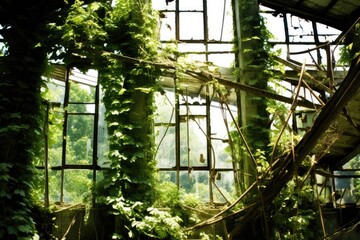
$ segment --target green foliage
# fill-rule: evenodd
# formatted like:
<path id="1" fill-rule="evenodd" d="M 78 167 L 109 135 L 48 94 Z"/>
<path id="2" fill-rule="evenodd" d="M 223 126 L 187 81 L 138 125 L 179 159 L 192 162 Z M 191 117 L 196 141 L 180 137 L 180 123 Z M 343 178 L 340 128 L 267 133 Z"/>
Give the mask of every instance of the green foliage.
<path id="1" fill-rule="evenodd" d="M 345 45 L 343 45 L 340 49 L 340 57 L 339 62 L 342 64 L 346 65 L 350 65 L 352 60 L 359 56 L 360 54 L 360 24 L 356 24 L 352 32 L 347 36 Z"/>
<path id="2" fill-rule="evenodd" d="M 200 239 L 203 240 L 223 240 L 223 238 L 217 235 L 213 236 L 212 234 L 200 233 Z"/>
<path id="3" fill-rule="evenodd" d="M 181 224 L 181 218 L 177 216 L 173 217 L 166 211 L 162 211 L 158 209 L 154 208 L 147 208 L 148 213 L 146 217 L 140 221 L 132 221 L 132 227 L 135 227 L 138 231 L 143 233 L 147 236 L 157 239 L 168 239 L 170 238 L 176 240 L 186 239 L 184 234 L 181 230 L 180 222 Z"/>
<path id="4" fill-rule="evenodd" d="M 165 207 L 173 209 L 179 206 L 180 200 L 180 194 L 177 186 L 173 182 L 167 181 L 166 180 L 156 185 L 156 189 L 157 195 L 156 200 L 154 204 L 155 207 L 163 208 Z"/>
<path id="5" fill-rule="evenodd" d="M 109 54 L 98 54 L 97 49 L 151 61 L 156 59 L 158 42 L 156 34 L 157 21 L 156 16 L 149 6 L 142 1 L 126 1 L 120 0 L 114 7 L 97 1 L 86 5 L 82 1 L 77 1 L 70 7 L 66 18 L 62 24 L 50 24 L 49 28 L 58 39 L 58 45 L 54 49 L 52 57 L 57 58 L 63 58 L 63 62 L 75 64 L 78 68 L 77 59 L 73 57 L 73 53 L 84 55 L 91 59 L 94 68 L 99 70 L 101 84 L 105 92 L 103 100 L 106 108 L 106 120 L 108 124 L 109 142 L 109 161 L 110 169 L 104 172 L 104 180 L 99 187 L 99 201 L 111 205 L 115 213 L 122 219 L 124 226 L 118 234 L 126 236 L 130 229 L 136 233 L 136 229 L 131 226 L 131 222 L 137 219 L 142 219 L 146 214 L 146 207 L 138 206 L 149 206 L 154 200 L 153 186 L 155 181 L 154 176 L 156 164 L 153 159 L 153 150 L 152 127 L 151 123 L 153 108 L 153 93 L 156 87 L 156 70 L 151 66 L 144 64 L 125 63 L 114 58 Z M 79 121 L 71 123 L 70 136 L 75 140 L 69 156 L 82 156 L 81 152 L 76 152 L 78 142 L 82 146 L 82 140 L 87 141 L 76 136 L 78 130 L 80 134 L 84 122 Z M 84 71 L 88 65 L 79 65 Z"/>
<path id="6" fill-rule="evenodd" d="M 177 185 L 167 180 L 163 180 L 160 184 L 157 185 L 155 190 L 157 194 L 156 201 L 153 206 L 162 209 L 167 209 L 172 216 L 176 216 L 180 217 L 181 221 L 181 226 L 188 227 L 195 223 L 200 221 L 195 211 L 190 209 L 196 209 L 205 208 L 203 201 L 197 195 L 192 193 L 186 194 L 183 189 L 180 193 Z M 180 230 L 184 232 L 184 229 Z"/>
<path id="7" fill-rule="evenodd" d="M 279 156 L 285 152 L 291 151 L 291 148 L 297 144 L 301 140 L 301 136 L 296 134 L 292 129 L 291 122 L 285 122 L 287 117 L 290 112 L 286 105 L 277 101 L 273 100 L 269 100 L 267 109 L 272 119 L 271 124 L 270 138 L 271 140 L 269 146 L 274 147 L 276 142 L 278 141 L 275 152 L 275 156 Z M 282 131 L 284 126 L 286 126 L 283 132 Z"/>
<path id="8" fill-rule="evenodd" d="M 319 229 L 318 221 L 316 217 L 316 208 L 313 191 L 310 185 L 299 186 L 300 179 L 293 179 L 274 201 L 271 205 L 267 206 L 267 215 L 268 225 L 271 232 L 272 239 L 315 239 L 319 238 Z M 281 93 L 283 89 L 278 80 L 279 78 L 273 70 L 279 70 L 280 74 L 284 72 L 284 67 L 277 63 L 272 56 L 280 55 L 279 51 L 274 52 L 269 41 L 271 34 L 266 28 L 264 20 L 259 16 L 253 16 L 245 17 L 242 22 L 241 37 L 242 57 L 247 60 L 242 63 L 245 71 L 239 71 L 234 73 L 241 77 L 246 78 L 246 70 L 256 71 L 255 77 L 250 74 L 252 80 L 245 83 L 260 88 Z M 286 118 L 289 112 L 285 105 L 273 100 L 265 100 L 257 97 L 247 96 L 247 99 L 252 98 L 250 103 L 258 107 L 257 111 L 242 129 L 249 145 L 251 146 L 253 155 L 256 161 L 253 171 L 257 171 L 259 177 L 269 169 L 270 151 L 278 139 L 280 133 L 285 123 Z M 233 144 L 229 149 L 239 166 L 240 177 L 240 184 L 244 184 L 246 178 L 242 176 L 249 173 L 242 167 L 246 165 L 242 162 L 247 155 L 247 151 L 237 131 L 232 131 L 230 134 Z M 287 127 L 281 137 L 276 150 L 275 156 L 291 149 L 292 145 L 297 143 L 299 137 L 292 133 L 289 127 Z M 245 15 L 246 13 L 251 11 L 254 6 L 253 1 L 242 1 L 240 12 Z M 239 188 L 243 191 L 248 188 L 241 185 Z M 271 176 L 267 175 L 265 181 L 271 180 Z M 271 83 L 272 89 L 266 84 Z"/>
<path id="9" fill-rule="evenodd" d="M 241 30 L 241 43 L 237 47 L 241 53 L 241 58 L 239 63 L 242 69 L 234 71 L 234 74 L 246 84 L 262 89 L 268 89 L 268 82 L 272 77 L 271 69 L 275 63 L 271 59 L 272 47 L 269 43 L 271 34 L 266 28 L 264 20 L 257 11 L 258 5 L 253 1 L 240 1 Z M 246 138 L 248 144 L 252 150 L 261 149 L 267 152 L 271 151 L 268 145 L 270 141 L 269 134 L 269 114 L 267 111 L 267 99 L 258 97 L 251 94 L 247 93 L 245 103 L 254 112 L 248 113 L 243 110 L 246 120 L 246 123 L 241 120 L 238 121 L 247 125 L 242 126 L 242 130 Z M 244 144 L 237 134 L 233 134 L 234 138 L 233 140 L 236 145 L 240 145 Z M 242 158 L 244 153 L 239 149 L 240 155 L 237 157 Z"/>
<path id="10" fill-rule="evenodd" d="M 265 173 L 269 168 L 270 165 L 266 158 L 265 153 L 266 152 L 259 149 L 258 148 L 254 154 L 254 158 L 256 159 L 257 165 L 257 170 L 259 174 Z"/>
<path id="11" fill-rule="evenodd" d="M 51 38 L 45 43 L 53 49 L 50 53 L 50 59 L 57 61 L 62 60 L 63 63 L 70 64 L 76 62 L 73 53 L 78 53 L 85 49 L 98 49 L 103 46 L 104 42 L 108 37 L 103 25 L 103 19 L 105 12 L 110 9 L 108 5 L 99 1 L 94 1 L 86 5 L 85 6 L 84 1 L 76 0 L 74 4 L 70 5 L 66 12 L 63 16 L 67 16 L 61 21 L 55 19 L 47 25 Z"/>
<path id="12" fill-rule="evenodd" d="M 17 13 L 9 12 L 12 17 L 11 23 L 2 25 L 2 36 L 6 47 L 2 49 L 4 55 L 1 59 L 0 70 L 1 81 L 0 86 L 1 109 L 0 120 L 0 173 L 1 177 L 0 186 L 0 239 L 28 239 L 32 237 L 35 231 L 35 226 L 31 214 L 32 201 L 30 191 L 34 183 L 34 171 L 31 160 L 39 156 L 39 147 L 41 140 L 41 100 L 40 95 L 41 75 L 46 65 L 46 58 L 45 49 L 36 46 L 39 31 L 44 27 L 44 22 L 39 22 L 28 15 L 28 11 L 22 11 L 29 6 L 25 4 L 17 7 Z M 20 18 L 18 13 L 23 13 Z"/>
<path id="13" fill-rule="evenodd" d="M 12 173 L 15 167 L 14 164 L 6 163 L 0 163 L 0 200 L 2 204 L 2 221 L 0 221 L 0 238 L 5 239 L 19 238 L 23 238 L 26 236 L 31 236 L 34 231 L 34 223 L 30 217 L 29 219 L 30 209 L 26 206 L 30 206 L 30 201 L 22 198 L 28 197 L 27 196 L 26 188 L 20 188 L 24 186 L 20 185 L 18 180 L 22 181 L 20 176 L 14 177 Z M 15 204 L 10 204 L 11 201 L 16 201 L 20 200 L 19 205 L 24 207 L 21 208 Z M 12 214 L 8 216 L 3 214 Z M 31 182 L 27 181 L 28 185 Z"/>
<path id="14" fill-rule="evenodd" d="M 321 239 L 321 229 L 319 219 L 317 216 L 316 205 L 315 195 L 311 186 L 307 185 L 300 186 L 301 179 L 290 181 L 287 185 L 275 199 L 273 203 L 270 207 L 271 217 L 271 228 L 273 231 L 273 239 Z"/>
<path id="15" fill-rule="evenodd" d="M 116 230 L 113 238 L 122 239 L 135 238 L 145 236 L 161 239 L 165 238 L 180 239 L 181 233 L 178 217 L 173 217 L 167 212 L 160 211 L 151 207 L 155 201 L 156 165 L 154 158 L 154 145 L 152 121 L 153 110 L 153 95 L 157 88 L 156 82 L 157 70 L 153 66 L 145 64 L 126 63 L 113 58 L 110 54 L 92 56 L 99 71 L 101 84 L 105 93 L 103 100 L 106 110 L 105 116 L 108 125 L 109 143 L 109 159 L 110 169 L 104 172 L 104 180 L 99 187 L 99 199 L 112 207 L 113 211 L 121 223 Z M 159 45 L 157 34 L 157 15 L 144 1 L 129 1 L 121 0 L 107 12 L 102 22 L 107 38 L 105 50 L 132 57 L 149 61 L 154 61 L 157 57 L 157 49 Z"/>
<path id="16" fill-rule="evenodd" d="M 54 240 L 56 239 L 54 235 L 53 234 L 53 230 L 55 227 L 55 216 L 52 210 L 51 209 L 47 209 L 38 204 L 37 204 L 32 207 L 31 212 L 34 220 L 36 224 L 36 232 L 39 238 L 39 239 Z"/>
<path id="17" fill-rule="evenodd" d="M 135 202 L 127 200 L 122 197 L 116 198 L 108 198 L 113 208 L 113 214 L 117 215 L 121 223 L 116 230 L 113 236 L 114 239 L 134 239 L 138 238 L 142 239 L 146 236 L 155 239 L 185 239 L 185 235 L 182 230 L 180 224 L 182 221 L 179 216 L 173 216 L 167 211 L 152 207 L 145 208 L 146 206 L 141 202 Z"/>

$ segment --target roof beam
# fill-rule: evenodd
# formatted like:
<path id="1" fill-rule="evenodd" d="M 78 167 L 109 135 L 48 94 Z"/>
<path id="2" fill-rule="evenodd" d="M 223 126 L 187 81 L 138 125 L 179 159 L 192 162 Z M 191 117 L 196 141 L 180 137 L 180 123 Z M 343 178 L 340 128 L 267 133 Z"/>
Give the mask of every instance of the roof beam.
<path id="1" fill-rule="evenodd" d="M 323 15 L 318 11 L 314 11 L 314 9 L 302 6 L 300 7 L 295 4 L 290 4 L 283 1 L 263 0 L 259 0 L 260 3 L 268 7 L 282 12 L 286 12 L 308 20 L 313 20 L 320 23 L 336 28 L 340 30 L 345 30 L 348 25 L 347 23 L 338 19 L 326 17 Z"/>
<path id="2" fill-rule="evenodd" d="M 205 82 L 210 82 L 216 80 L 221 84 L 228 87 L 248 92 L 253 94 L 257 96 L 269 98 L 283 102 L 291 104 L 294 100 L 292 98 L 286 97 L 261 89 L 251 86 L 231 81 L 214 75 L 201 69 L 193 70 L 195 71 L 185 69 L 184 73 Z M 170 69 L 174 70 L 176 68 L 174 62 L 166 63 L 161 63 L 151 62 L 117 54 L 101 50 L 86 49 L 85 54 L 85 55 L 89 55 L 87 53 L 97 54 L 110 56 L 117 59 L 125 62 L 141 64 L 148 64 L 164 69 Z M 313 109 L 321 106 L 306 100 L 297 100 L 297 106 L 300 106 Z"/>
<path id="3" fill-rule="evenodd" d="M 356 156 L 360 153 L 360 143 L 359 143 L 356 148 L 335 164 L 334 169 L 341 167 L 341 166 Z"/>
<path id="4" fill-rule="evenodd" d="M 322 14 L 328 13 L 327 12 L 334 6 L 335 6 L 338 1 L 339 0 L 333 0 L 323 9 Z"/>
<path id="5" fill-rule="evenodd" d="M 297 7 L 301 7 L 303 4 L 304 0 L 299 0 L 296 4 Z"/>

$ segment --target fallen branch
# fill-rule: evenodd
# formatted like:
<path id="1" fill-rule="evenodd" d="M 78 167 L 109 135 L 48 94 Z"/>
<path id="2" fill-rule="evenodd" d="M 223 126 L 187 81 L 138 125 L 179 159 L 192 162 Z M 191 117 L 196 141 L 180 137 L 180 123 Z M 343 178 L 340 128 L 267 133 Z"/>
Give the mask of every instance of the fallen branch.
<path id="1" fill-rule="evenodd" d="M 282 189 L 292 178 L 295 172 L 307 155 L 309 155 L 318 142 L 320 138 L 336 119 L 341 114 L 342 110 L 349 100 L 355 96 L 360 87 L 360 59 L 359 56 L 354 66 L 350 69 L 348 74 L 338 89 L 323 108 L 322 110 L 316 119 L 310 131 L 306 133 L 300 142 L 295 147 L 294 154 L 289 153 L 283 157 L 279 162 L 279 166 L 282 166 L 280 172 L 272 175 L 273 177 L 270 181 L 266 182 L 262 192 L 265 204 L 272 202 L 275 197 L 279 194 Z M 242 221 L 228 234 L 230 239 L 238 238 L 247 231 L 253 220 L 258 218 L 260 213 L 259 211 L 260 203 L 256 201 L 254 206 L 248 209 L 245 215 L 241 216 Z M 293 154 L 295 157 L 295 161 L 293 161 Z M 276 167 L 273 172 L 278 171 Z"/>

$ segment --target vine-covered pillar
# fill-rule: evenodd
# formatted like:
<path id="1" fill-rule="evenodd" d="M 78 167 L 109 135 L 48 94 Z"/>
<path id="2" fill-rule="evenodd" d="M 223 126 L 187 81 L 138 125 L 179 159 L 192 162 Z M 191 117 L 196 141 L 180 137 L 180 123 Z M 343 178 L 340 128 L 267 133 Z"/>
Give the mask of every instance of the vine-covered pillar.
<path id="1" fill-rule="evenodd" d="M 106 47 L 108 51 L 116 51 L 131 58 L 144 60 L 144 62 L 132 61 L 123 61 L 109 56 L 105 62 L 107 65 L 100 69 L 100 82 L 104 91 L 103 101 L 106 109 L 106 121 L 108 126 L 109 142 L 109 151 L 110 169 L 105 172 L 106 176 L 103 186 L 107 204 L 111 206 L 117 216 L 115 229 L 116 235 L 126 238 L 132 236 L 141 235 L 131 222 L 137 221 L 147 214 L 147 208 L 153 204 L 156 196 L 155 187 L 157 172 L 156 163 L 154 155 L 154 132 L 153 123 L 154 101 L 154 91 L 156 91 L 156 79 L 159 71 L 153 65 L 148 63 L 156 61 L 158 52 L 157 19 L 155 14 L 145 0 L 133 1 L 119 0 L 112 10 L 111 21 L 114 27 L 108 30 L 109 42 Z"/>
<path id="2" fill-rule="evenodd" d="M 239 51 L 237 56 L 238 72 L 238 81 L 242 84 L 253 86 L 262 89 L 267 89 L 267 77 L 264 71 L 266 67 L 267 54 L 264 47 L 263 28 L 259 12 L 258 0 L 233 0 L 234 9 L 236 45 Z M 269 115 L 266 109 L 267 103 L 265 98 L 254 95 L 241 90 L 238 95 L 239 101 L 239 123 L 243 132 L 247 142 L 253 153 L 258 149 L 265 150 L 268 148 L 269 140 Z M 243 191 L 255 181 L 256 166 L 244 149 L 240 157 L 240 165 L 239 169 L 242 169 L 241 177 L 242 181 L 241 187 Z"/>
<path id="3" fill-rule="evenodd" d="M 40 121 L 41 117 L 40 110 L 41 106 L 40 89 L 42 81 L 41 77 L 46 65 L 46 51 L 39 45 L 41 31 L 44 27 L 44 19 L 39 17 L 35 4 L 11 2 L 9 0 L 4 12 L 11 16 L 2 26 L 1 34 L 6 45 L 5 55 L 0 58 L 0 156 L 0 239 L 30 239 L 36 231 L 30 210 L 32 205 L 30 193 L 34 177 L 33 172 L 32 162 L 36 154 L 35 146 L 41 136 Z"/>
<path id="4" fill-rule="evenodd" d="M 138 201 L 150 203 L 153 198 L 154 177 L 156 170 L 156 164 L 153 156 L 154 152 L 153 113 L 154 107 L 153 94 L 155 90 L 156 70 L 152 65 L 144 63 L 126 62 L 111 60 L 112 64 L 100 70 L 101 83 L 105 92 L 104 99 L 109 135 L 110 156 L 112 164 L 110 172 L 114 177 L 111 187 L 119 190 L 122 197 L 130 201 Z M 108 32 L 110 41 L 108 52 L 115 49 L 125 56 L 150 61 L 155 61 L 157 54 L 157 37 L 152 35 L 156 32 L 157 22 L 145 0 L 131 2 L 122 0 L 113 8 L 114 16 L 111 20 L 119 31 L 112 30 Z"/>

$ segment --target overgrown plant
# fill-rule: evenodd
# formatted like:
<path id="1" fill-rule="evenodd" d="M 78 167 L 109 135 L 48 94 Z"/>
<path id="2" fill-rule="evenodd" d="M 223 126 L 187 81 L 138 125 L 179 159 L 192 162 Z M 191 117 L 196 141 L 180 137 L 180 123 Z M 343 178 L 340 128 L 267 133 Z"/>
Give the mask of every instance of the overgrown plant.
<path id="1" fill-rule="evenodd" d="M 345 65 L 350 65 L 353 60 L 360 55 L 360 23 L 357 23 L 349 34 L 346 36 L 345 41 L 345 45 L 340 48 L 340 57 L 339 62 Z"/>
<path id="2" fill-rule="evenodd" d="M 168 205 L 164 203 L 157 205 L 157 192 L 155 188 L 157 183 L 156 164 L 154 157 L 154 147 L 152 119 L 154 109 L 153 94 L 158 89 L 156 80 L 159 72 L 153 65 L 145 63 L 156 61 L 158 57 L 157 15 L 145 1 L 130 1 L 120 0 L 114 7 L 104 3 L 94 2 L 87 5 L 80 1 L 76 1 L 70 8 L 67 18 L 61 24 L 55 23 L 49 25 L 53 36 L 59 40 L 53 48 L 52 58 L 59 59 L 66 63 L 84 70 L 91 68 L 98 69 L 100 83 L 104 91 L 103 101 L 106 108 L 106 119 L 108 127 L 109 141 L 109 169 L 104 170 L 104 181 L 99 184 L 98 191 L 98 203 L 104 204 L 110 207 L 112 214 L 117 216 L 114 238 L 122 239 L 135 238 L 164 238 L 179 239 L 184 237 L 181 228 L 181 220 L 177 217 L 173 217 L 174 211 L 161 211 L 153 207 Z M 118 54 L 137 59 L 145 60 L 144 63 L 128 62 L 114 55 Z"/>
<path id="3" fill-rule="evenodd" d="M 286 117 L 289 112 L 285 105 L 272 100 L 267 100 L 256 97 L 251 102 L 260 104 L 259 111 L 251 114 L 256 116 L 252 122 L 250 119 L 246 126 L 241 128 L 244 132 L 245 137 L 251 147 L 251 151 L 255 159 L 254 167 L 251 169 L 244 167 L 242 161 L 250 161 L 252 160 L 243 156 L 249 156 L 248 149 L 244 147 L 244 143 L 240 137 L 238 131 L 231 132 L 230 136 L 234 145 L 230 148 L 239 159 L 239 168 L 238 172 L 243 175 L 250 174 L 258 176 L 265 176 L 261 181 L 269 181 L 273 177 L 268 174 L 272 158 L 271 149 L 280 136 L 278 145 L 275 152 L 276 156 L 289 152 L 299 139 L 292 131 L 285 121 Z M 315 223 L 317 223 L 317 209 L 313 200 L 314 196 L 311 186 L 307 185 L 300 185 L 299 177 L 295 174 L 295 179 L 284 188 L 271 206 L 262 206 L 264 213 L 261 217 L 261 224 L 252 221 L 252 224 L 259 227 L 256 232 L 242 233 L 248 237 L 260 236 L 275 236 L 282 239 L 307 239 L 318 236 Z M 242 23 L 242 39 L 241 44 L 244 49 L 241 50 L 243 55 L 242 59 L 247 59 L 238 73 L 240 77 L 250 76 L 241 72 L 241 70 L 256 70 L 258 74 L 245 84 L 253 85 L 258 88 L 269 89 L 265 82 L 271 82 L 275 88 L 270 91 L 275 91 L 280 86 L 278 79 L 273 70 L 284 70 L 272 57 L 272 55 L 278 55 L 280 52 L 274 52 L 269 41 L 271 34 L 266 28 L 263 19 L 252 16 L 248 16 Z M 245 13 L 247 8 L 251 8 L 251 0 L 241 5 L 240 15 Z M 250 197 L 251 201 L 262 201 L 262 197 L 251 198 L 260 193 L 254 190 Z M 246 35 L 246 33 L 251 27 L 256 29 L 254 35 Z M 280 135 L 280 131 L 284 125 L 287 126 L 284 134 Z M 307 229 L 314 226 L 312 233 L 306 233 Z M 244 192 L 246 189 L 246 184 L 239 187 Z M 246 133 L 247 129 L 251 129 L 253 135 Z M 259 192 L 264 182 L 260 182 L 258 190 Z M 257 180 L 253 179 L 248 185 Z M 239 119 L 244 118 L 240 114 Z M 280 208 L 280 212 L 276 211 Z M 294 238 L 291 235 L 297 236 Z"/>
<path id="4" fill-rule="evenodd" d="M 40 89 L 42 82 L 41 76 L 46 67 L 46 49 L 40 45 L 48 18 L 54 9 L 48 6 L 40 9 L 38 4 L 31 1 L 18 5 L 8 2 L 0 7 L 12 18 L 8 23 L 1 25 L 1 35 L 5 44 L 0 61 L 0 96 L 1 100 L 0 129 L 0 239 L 30 239 L 35 233 L 35 224 L 31 214 L 33 204 L 30 192 L 33 183 L 34 169 L 31 161 L 36 157 L 40 157 L 37 143 L 41 141 L 42 123 Z M 35 12 L 38 17 L 33 17 Z"/>
<path id="5" fill-rule="evenodd" d="M 113 206 L 114 214 L 118 214 L 121 223 L 116 230 L 116 238 L 135 238 L 149 233 L 146 228 L 139 227 L 136 222 L 145 220 L 149 213 L 147 210 L 155 200 L 155 175 L 156 163 L 153 159 L 154 146 L 152 120 L 153 110 L 153 94 L 156 88 L 157 69 L 150 65 L 119 62 L 115 61 L 111 64 L 111 60 L 105 62 L 110 64 L 106 69 L 100 71 L 100 80 L 105 92 L 103 100 L 106 108 L 106 120 L 108 125 L 110 169 L 105 172 L 105 180 L 103 184 L 105 192 L 105 202 Z M 126 56 L 155 62 L 157 54 L 156 24 L 156 16 L 149 6 L 142 1 L 119 1 L 105 21 L 109 39 L 107 50 L 111 52 L 115 51 Z M 133 212 L 127 212 L 130 208 Z M 164 234 L 160 231 L 155 233 Z"/>
<path id="6" fill-rule="evenodd" d="M 2 26 L 2 36 L 7 45 L 3 53 L 1 68 L 2 79 L 0 95 L 3 101 L 0 127 L 1 143 L 1 183 L 0 200 L 2 213 L 0 225 L 0 238 L 17 239 L 30 238 L 35 232 L 34 222 L 30 216 L 31 201 L 29 194 L 32 183 L 32 160 L 35 154 L 33 143 L 41 139 L 40 118 L 40 87 L 43 82 L 41 76 L 44 72 L 47 53 L 52 60 L 85 70 L 92 67 L 99 70 L 105 94 L 104 100 L 107 110 L 106 116 L 108 123 L 110 138 L 110 169 L 107 173 L 107 182 L 103 183 L 102 199 L 113 208 L 113 213 L 118 215 L 124 225 L 119 225 L 117 236 L 123 238 L 143 236 L 147 232 L 131 223 L 144 220 L 147 215 L 156 216 L 164 220 L 173 218 L 165 214 L 165 218 L 147 211 L 155 199 L 155 163 L 153 156 L 152 122 L 153 102 L 153 93 L 156 89 L 157 70 L 152 65 L 144 64 L 125 63 L 100 52 L 104 50 L 137 58 L 150 61 L 156 60 L 158 47 L 156 15 L 145 1 L 130 1 L 120 0 L 115 7 L 110 6 L 110 1 L 70 1 L 59 4 L 39 6 L 39 2 L 31 1 L 22 5 L 12 14 L 15 25 Z M 128 219 L 126 211 L 130 206 L 134 219 Z M 171 235 L 180 233 L 176 230 L 172 232 L 166 228 L 166 224 L 162 227 Z M 154 232 L 161 237 L 163 232 Z"/>
<path id="7" fill-rule="evenodd" d="M 299 177 L 298 179 L 294 179 L 287 184 L 287 185 L 275 199 L 270 208 L 271 220 L 270 224 L 272 232 L 271 235 L 273 239 L 315 239 L 320 239 L 322 235 L 321 227 L 319 217 L 317 211 L 316 201 L 314 191 L 310 185 L 301 185 L 303 178 Z"/>
<path id="8" fill-rule="evenodd" d="M 268 88 L 270 62 L 269 59 L 270 46 L 268 43 L 270 36 L 259 13 L 259 7 L 256 1 L 239 1 L 239 9 L 235 10 L 239 12 L 239 29 L 236 29 L 235 33 L 240 32 L 236 35 L 235 47 L 240 52 L 234 73 L 240 83 L 263 89 Z M 255 152 L 257 148 L 266 152 L 270 152 L 269 144 L 270 140 L 269 133 L 270 126 L 269 115 L 267 111 L 267 98 L 256 96 L 246 92 L 238 91 L 238 104 L 239 108 L 238 115 L 238 124 L 241 129 L 251 151 Z M 256 178 L 256 164 L 250 159 L 246 148 L 244 148 L 245 144 L 236 131 L 230 135 L 234 144 L 232 148 L 233 156 L 236 156 L 238 179 L 240 192 L 244 192 L 252 183 Z"/>

